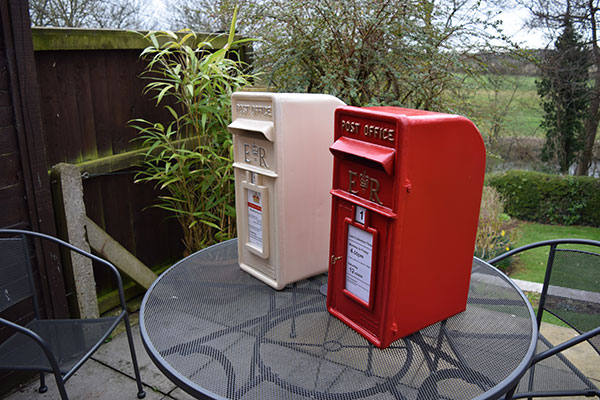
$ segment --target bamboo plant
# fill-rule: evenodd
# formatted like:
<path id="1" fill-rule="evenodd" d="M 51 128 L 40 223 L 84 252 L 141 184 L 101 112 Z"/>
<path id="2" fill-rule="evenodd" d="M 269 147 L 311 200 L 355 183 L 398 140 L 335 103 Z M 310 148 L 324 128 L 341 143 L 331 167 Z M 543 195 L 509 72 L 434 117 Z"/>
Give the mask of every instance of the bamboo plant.
<path id="1" fill-rule="evenodd" d="M 158 188 L 165 190 L 167 194 L 160 196 L 155 206 L 173 213 L 183 229 L 183 240 L 188 254 L 213 243 L 235 237 L 235 209 L 232 161 L 232 139 L 226 128 L 230 119 L 230 99 L 232 93 L 247 86 L 253 77 L 245 72 L 246 66 L 236 52 L 247 39 L 235 40 L 235 30 L 236 13 L 235 11 L 225 46 L 215 49 L 214 43 L 217 37 L 201 41 L 194 32 L 153 31 L 143 35 L 151 44 L 143 50 L 140 56 L 149 62 L 141 77 L 151 81 L 144 87 L 144 93 L 153 95 L 157 106 L 167 109 L 172 119 L 167 125 L 142 119 L 131 120 L 130 125 L 138 131 L 137 139 L 145 149 L 144 160 L 136 176 L 136 182 L 151 182 Z"/>

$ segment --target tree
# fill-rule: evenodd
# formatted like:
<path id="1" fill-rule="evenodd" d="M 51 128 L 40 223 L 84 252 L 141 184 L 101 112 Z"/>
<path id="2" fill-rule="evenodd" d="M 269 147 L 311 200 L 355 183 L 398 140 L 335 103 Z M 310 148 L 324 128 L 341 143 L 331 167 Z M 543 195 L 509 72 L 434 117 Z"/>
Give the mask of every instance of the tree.
<path id="1" fill-rule="evenodd" d="M 237 31 L 245 34 L 249 33 L 249 27 L 255 2 L 250 0 L 167 0 L 168 6 L 171 11 L 170 24 L 174 29 L 190 29 L 197 32 L 224 32 L 228 30 L 231 19 L 234 9 L 238 8 L 238 22 Z"/>
<path id="2" fill-rule="evenodd" d="M 542 79 L 537 82 L 538 90 L 545 115 L 541 125 L 546 132 L 546 141 L 542 150 L 542 159 L 546 161 L 556 157 L 561 173 L 568 173 L 570 167 L 575 159 L 577 153 L 582 147 L 585 120 L 587 115 L 588 103 L 589 58 L 588 53 L 580 41 L 580 37 L 575 31 L 568 13 L 564 21 L 563 31 L 555 42 L 554 50 L 547 51 L 541 67 Z"/>
<path id="3" fill-rule="evenodd" d="M 523 5 L 529 8 L 532 16 L 529 26 L 544 28 L 550 38 L 560 31 L 567 14 L 575 30 L 582 36 L 582 40 L 591 53 L 591 62 L 593 66 L 591 75 L 592 83 L 589 88 L 588 98 L 589 102 L 584 123 L 584 132 L 582 140 L 582 148 L 577 154 L 576 160 L 577 164 L 576 175 L 586 175 L 591 165 L 592 153 L 600 119 L 600 50 L 598 46 L 598 11 L 600 7 L 600 0 L 518 0 Z"/>
<path id="4" fill-rule="evenodd" d="M 595 67 L 594 78 L 594 85 L 590 95 L 591 98 L 586 121 L 585 122 L 585 129 L 584 146 L 578 157 L 578 164 L 576 172 L 577 175 L 587 175 L 591 165 L 592 156 L 594 144 L 600 120 L 600 50 L 598 44 L 597 24 L 596 15 L 598 11 L 598 1 L 589 0 L 588 5 L 589 16 L 587 20 L 590 28 L 591 37 L 592 57 L 593 63 Z"/>
<path id="5" fill-rule="evenodd" d="M 489 73 L 483 75 L 483 85 L 481 85 L 486 91 L 488 101 L 480 107 L 480 114 L 478 119 L 483 123 L 483 127 L 478 125 L 481 129 L 485 128 L 488 138 L 488 144 L 497 145 L 507 122 L 510 118 L 511 112 L 511 108 L 514 108 L 514 101 L 521 85 L 522 76 L 514 75 L 508 75 Z M 502 95 L 503 91 L 506 95 Z"/>
<path id="6" fill-rule="evenodd" d="M 144 20 L 143 12 L 147 4 L 142 0 L 30 0 L 29 4 L 31 23 L 35 26 L 76 27 L 127 29 L 139 29 L 144 26 L 149 27 L 150 23 Z"/>
<path id="7" fill-rule="evenodd" d="M 264 26 L 260 36 L 264 42 L 257 52 L 257 63 L 265 69 L 269 84 L 282 91 L 324 92 L 332 94 L 353 105 L 398 105 L 416 108 L 442 110 L 456 110 L 456 96 L 449 94 L 459 87 L 464 76 L 454 73 L 468 67 L 467 56 L 488 43 L 491 36 L 488 29 L 496 29 L 494 9 L 486 9 L 481 2 L 415 0 L 403 3 L 387 0 L 356 0 L 351 2 L 339 0 L 317 0 L 309 2 L 272 0 L 261 4 L 259 10 Z"/>
<path id="8" fill-rule="evenodd" d="M 297 0 L 222 0 L 214 2 L 203 0 L 187 1 L 173 0 L 171 8 L 177 16 L 178 27 L 185 22 L 193 29 L 218 30 L 223 14 L 236 3 L 241 6 L 241 33 L 261 40 L 255 47 L 255 65 L 263 71 L 266 85 L 278 91 L 319 92 L 332 94 L 353 105 L 399 105 L 417 108 L 458 111 L 458 94 L 464 76 L 454 73 L 472 65 L 466 62 L 475 50 L 487 46 L 491 37 L 498 37 L 498 23 L 495 17 L 500 9 L 485 6 L 485 1 L 474 2 L 469 0 L 411 0 L 404 2 L 388 0 L 315 0 L 308 2 Z"/>

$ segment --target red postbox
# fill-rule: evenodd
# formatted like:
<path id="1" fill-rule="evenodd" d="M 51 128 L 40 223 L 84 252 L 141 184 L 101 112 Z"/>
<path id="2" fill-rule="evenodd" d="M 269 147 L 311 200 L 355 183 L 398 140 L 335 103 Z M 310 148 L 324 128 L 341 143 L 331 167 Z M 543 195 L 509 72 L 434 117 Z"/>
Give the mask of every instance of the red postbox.
<path id="1" fill-rule="evenodd" d="M 329 312 L 357 331 L 377 347 L 386 348 L 395 340 L 465 310 L 485 168 L 485 148 L 481 135 L 472 122 L 461 116 L 392 107 L 363 108 L 347 106 L 335 110 L 335 141 L 330 149 L 334 156 L 330 250 L 327 304 Z"/>

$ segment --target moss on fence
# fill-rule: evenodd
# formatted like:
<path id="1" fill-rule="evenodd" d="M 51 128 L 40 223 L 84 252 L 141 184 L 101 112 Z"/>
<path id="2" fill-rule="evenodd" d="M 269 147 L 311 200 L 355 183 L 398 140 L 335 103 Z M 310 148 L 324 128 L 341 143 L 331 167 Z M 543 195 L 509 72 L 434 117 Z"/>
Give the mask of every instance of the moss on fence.
<path id="1" fill-rule="evenodd" d="M 34 51 L 78 50 L 131 50 L 129 49 L 143 50 L 149 43 L 140 35 L 134 32 L 125 30 L 103 29 L 71 28 L 33 27 L 32 32 Z M 212 37 L 212 44 L 214 49 L 222 48 L 228 40 L 222 35 L 217 38 L 215 34 L 205 33 L 198 33 L 198 42 L 204 41 Z M 236 40 L 242 37 L 236 36 Z"/>

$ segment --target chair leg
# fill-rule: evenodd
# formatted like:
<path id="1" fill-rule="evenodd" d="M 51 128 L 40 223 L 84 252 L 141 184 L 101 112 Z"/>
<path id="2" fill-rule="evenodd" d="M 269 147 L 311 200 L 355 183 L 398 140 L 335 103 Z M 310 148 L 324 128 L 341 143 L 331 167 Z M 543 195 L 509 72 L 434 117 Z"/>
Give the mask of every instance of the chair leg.
<path id="1" fill-rule="evenodd" d="M 68 400 L 68 398 L 65 387 L 64 382 L 61 375 L 60 374 L 55 372 L 55 377 L 61 400 Z"/>
<path id="2" fill-rule="evenodd" d="M 39 393 L 46 393 L 48 389 L 47 385 L 45 383 L 45 376 L 43 372 L 41 372 L 40 375 L 40 386 L 38 390 Z"/>
<path id="3" fill-rule="evenodd" d="M 505 396 L 505 400 L 511 400 L 513 396 L 515 391 L 516 391 L 516 387 L 518 386 L 518 381 L 513 388 L 509 390 Z"/>
<path id="4" fill-rule="evenodd" d="M 142 399 L 147 395 L 143 389 L 137 358 L 135 352 L 132 333 L 131 330 L 128 313 L 126 313 L 124 319 L 125 326 L 131 354 L 133 366 L 134 368 L 134 372 L 136 379 L 138 390 L 137 398 Z"/>
<path id="5" fill-rule="evenodd" d="M 530 372 L 528 386 L 528 391 L 531 392 L 533 391 L 534 374 L 535 372 L 536 364 L 532 364 L 530 368 Z M 528 400 L 533 400 L 533 398 L 532 397 L 528 397 Z"/>

